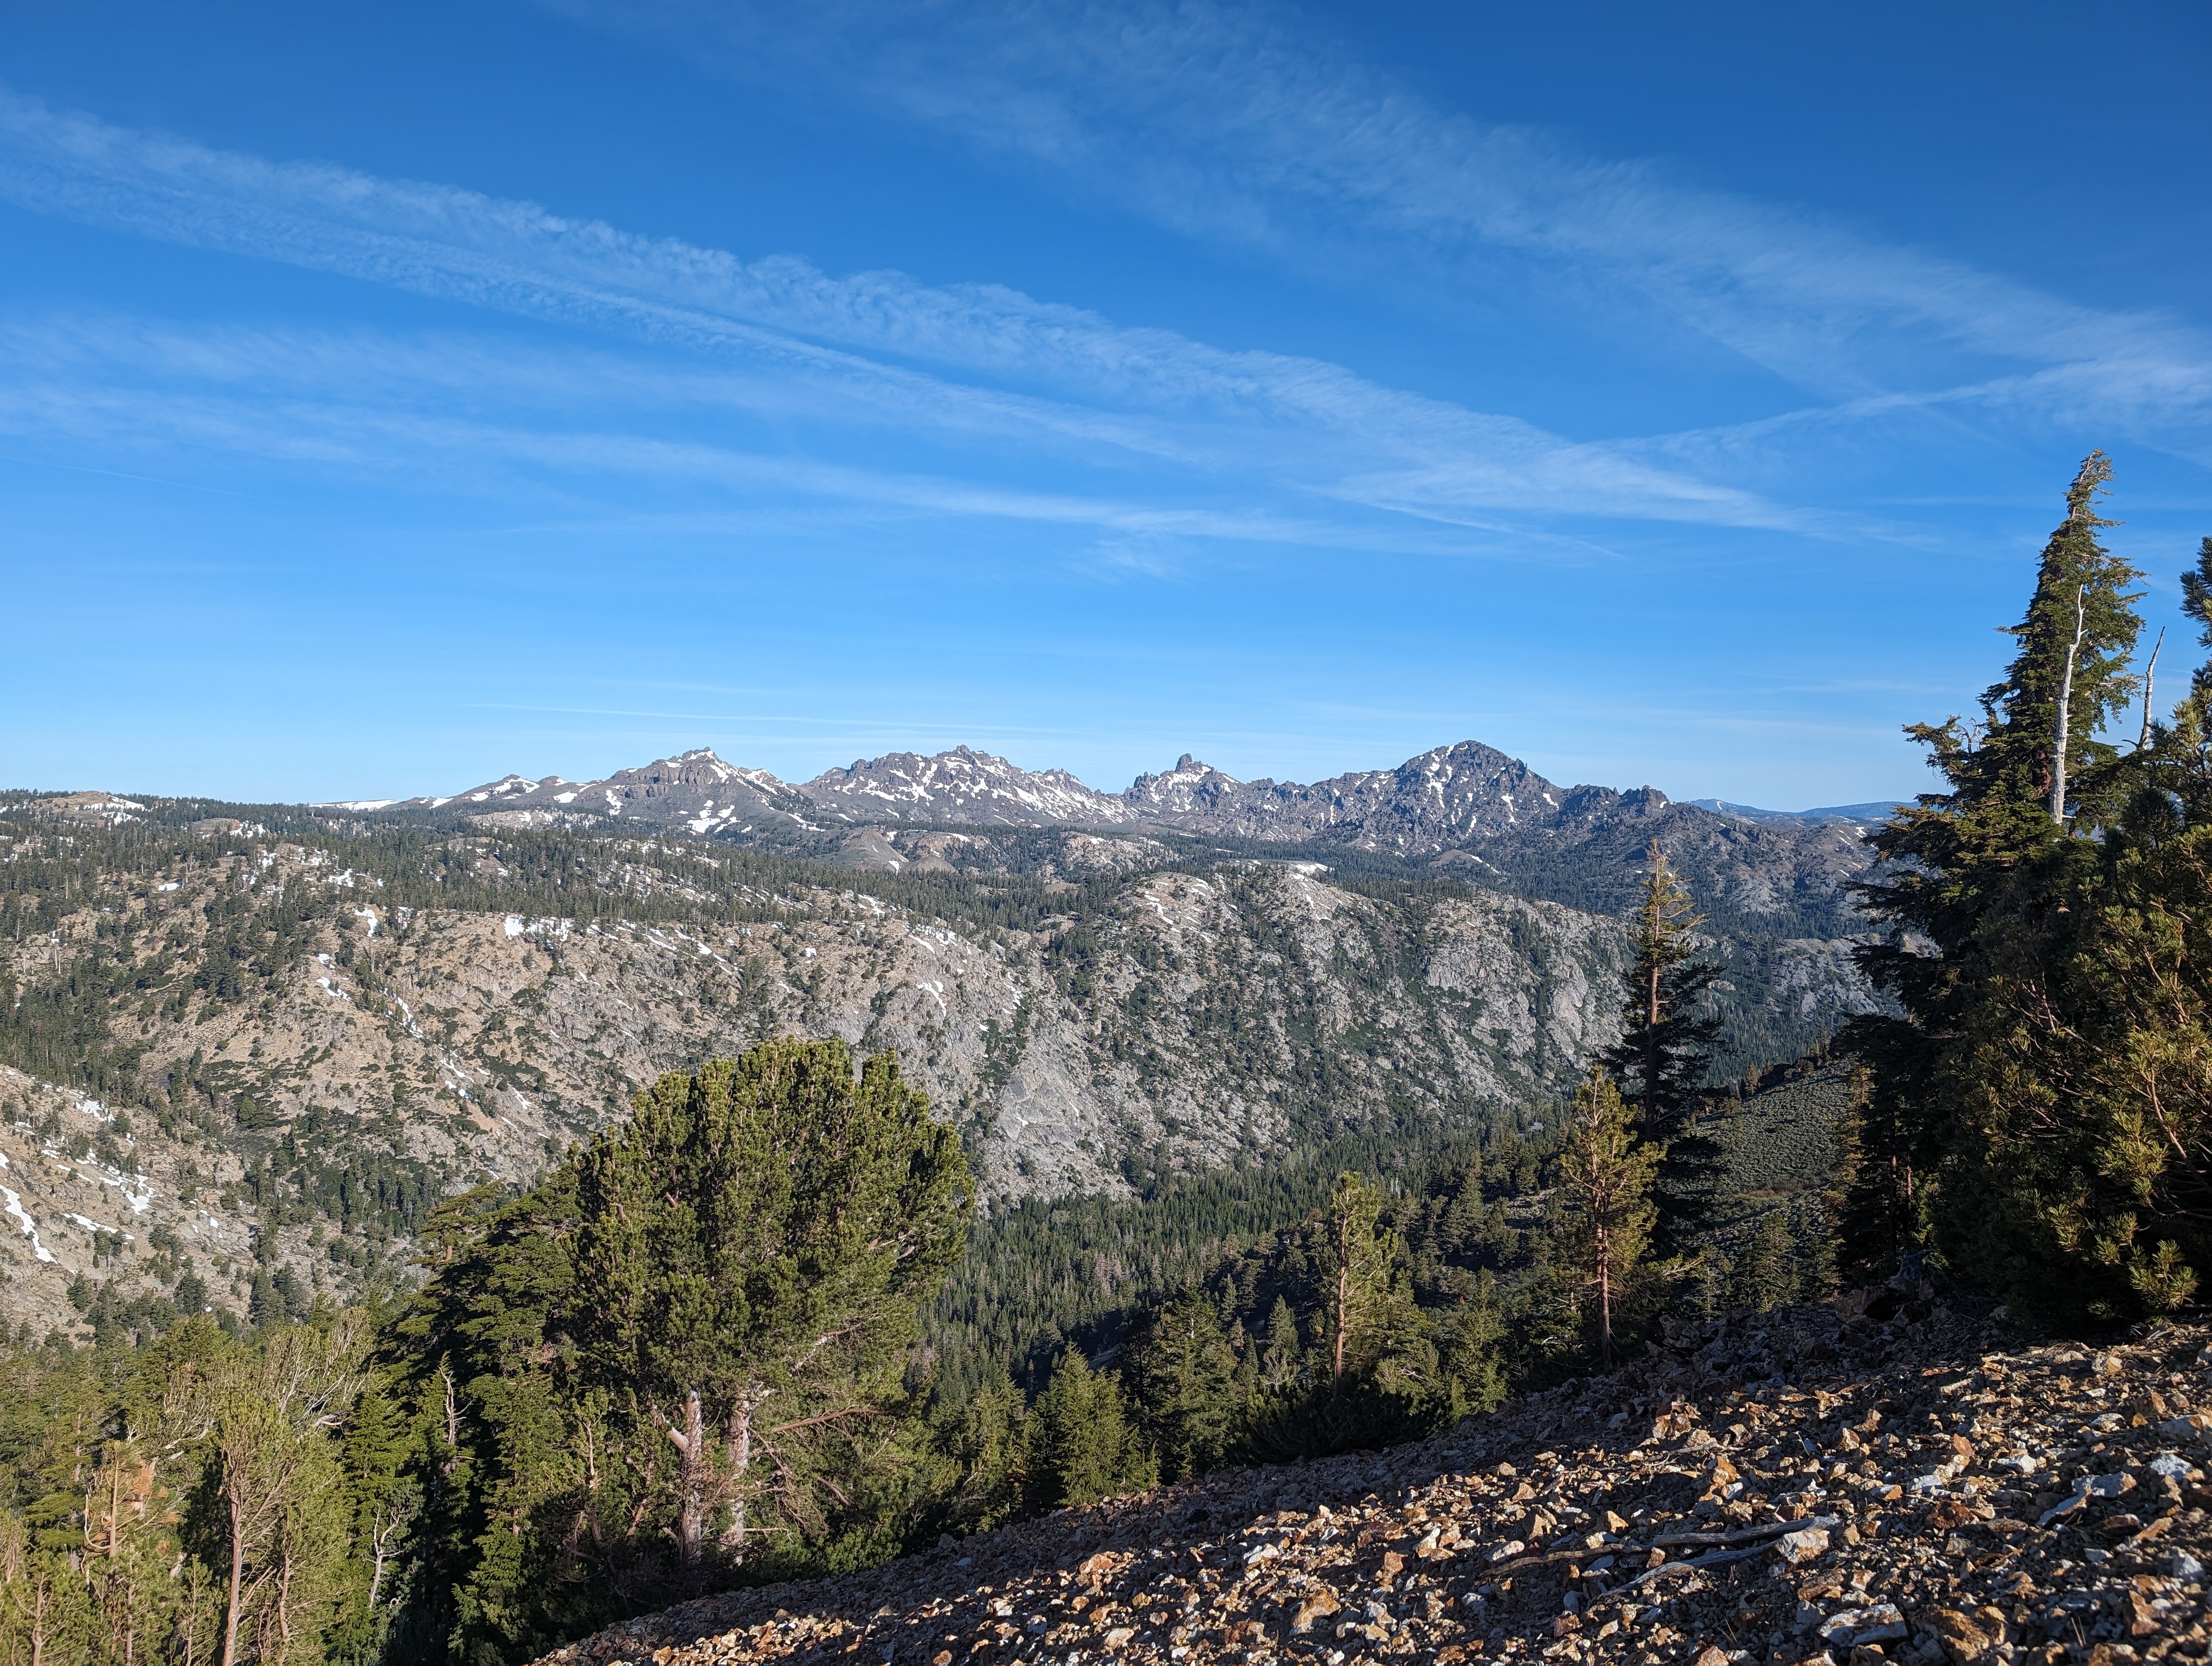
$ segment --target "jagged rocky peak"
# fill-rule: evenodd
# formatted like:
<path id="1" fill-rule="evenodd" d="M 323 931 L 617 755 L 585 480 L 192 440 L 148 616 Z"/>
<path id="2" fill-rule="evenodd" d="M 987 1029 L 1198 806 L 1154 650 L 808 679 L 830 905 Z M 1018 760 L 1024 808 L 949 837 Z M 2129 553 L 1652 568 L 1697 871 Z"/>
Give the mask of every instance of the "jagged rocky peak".
<path id="1" fill-rule="evenodd" d="M 1558 813 L 1565 793 L 1519 761 L 1478 742 L 1467 741 L 1421 754 L 1392 769 L 1349 773 L 1310 785 L 1262 779 L 1244 783 L 1186 758 L 1167 775 L 1141 777 L 1126 796 L 1139 814 L 1193 831 L 1268 839 L 1325 839 L 1395 849 L 1440 849 L 1491 834 L 1549 824 Z"/>
<path id="2" fill-rule="evenodd" d="M 1469 876 L 1502 877 L 1510 866 L 1577 848 L 1584 871 L 1633 874 L 1655 836 L 1694 882 L 1757 913 L 1841 895 L 1872 860 L 1857 827 L 1778 815 L 1764 824 L 1676 802 L 1655 787 L 1559 787 L 1495 747 L 1464 741 L 1433 749 L 1388 769 L 1350 772 L 1309 785 L 1263 778 L 1243 781 L 1184 752 L 1170 769 L 1139 775 L 1125 793 L 1101 793 L 1065 769 L 1030 770 L 966 745 L 928 757 L 908 751 L 861 759 L 797 785 L 727 762 L 703 746 L 586 783 L 512 775 L 451 798 L 410 800 L 398 808 L 460 807 L 483 825 L 521 826 L 587 820 L 644 822 L 696 836 L 743 836 L 865 827 L 1146 830 L 1284 843 L 1333 844 L 1412 859 L 1451 859 Z M 896 872 L 899 863 L 934 867 L 945 853 L 851 845 L 843 859 Z"/>
<path id="3" fill-rule="evenodd" d="M 1133 812 L 1140 815 L 1157 810 L 1187 812 L 1216 808 L 1246 784 L 1184 752 L 1171 769 L 1162 773 L 1140 775 L 1121 797 Z"/>
<path id="4" fill-rule="evenodd" d="M 423 795 L 399 800 L 337 800 L 321 807 L 358 810 L 386 809 L 435 809 L 449 805 L 471 806 L 503 804 L 516 801 L 552 802 L 561 791 L 574 785 L 556 774 L 536 781 L 512 772 L 501 777 L 451 794 Z"/>
<path id="5" fill-rule="evenodd" d="M 902 820 L 985 825 L 1034 826 L 1059 823 L 1111 825 L 1127 819 L 1128 811 L 1119 797 L 1097 792 L 1066 770 L 1027 771 L 1000 757 L 962 745 L 932 757 L 902 751 L 827 771 L 797 789 L 822 807 L 851 820 Z"/>
<path id="6" fill-rule="evenodd" d="M 617 770 L 602 781 L 578 788 L 569 800 L 576 808 L 609 816 L 679 826 L 696 836 L 769 824 L 805 824 L 811 806 L 804 796 L 769 772 L 732 765 L 703 746 L 635 769 Z"/>

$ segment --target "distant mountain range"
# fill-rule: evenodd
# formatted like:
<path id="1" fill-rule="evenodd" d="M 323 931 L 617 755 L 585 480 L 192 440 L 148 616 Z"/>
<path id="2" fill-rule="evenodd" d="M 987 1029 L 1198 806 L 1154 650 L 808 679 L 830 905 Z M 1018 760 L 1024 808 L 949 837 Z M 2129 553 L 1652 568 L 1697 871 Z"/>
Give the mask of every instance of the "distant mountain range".
<path id="1" fill-rule="evenodd" d="M 1904 800 L 1882 800 L 1842 806 L 1822 806 L 1796 812 L 1767 810 L 1709 798 L 1686 801 L 1694 806 L 1719 814 L 1764 824 L 1786 823 L 1845 824 L 1872 827 L 1886 822 Z"/>
<path id="2" fill-rule="evenodd" d="M 1392 769 L 1352 772 L 1310 785 L 1264 779 L 1243 782 L 1184 753 L 1170 770 L 1140 775 L 1124 793 L 1101 792 L 1065 770 L 1030 771 L 964 745 L 929 757 L 902 751 L 831 769 L 802 783 L 786 783 L 767 771 L 730 764 L 705 747 L 585 782 L 513 775 L 454 793 L 398 800 L 352 800 L 336 806 L 359 811 L 434 811 L 450 806 L 485 815 L 520 811 L 562 820 L 623 818 L 681 828 L 696 836 L 751 833 L 778 825 L 820 831 L 827 825 L 886 824 L 942 827 L 1165 829 L 1188 834 L 1281 842 L 1335 843 L 1408 856 L 1432 855 L 1492 838 L 1584 828 L 1626 812 L 1644 814 L 1671 803 L 1654 788 L 1560 787 L 1492 746 L 1466 741 L 1424 753 Z M 1874 825 L 1890 813 L 1887 802 L 1778 812 L 1707 798 L 1689 806 L 1757 825 Z"/>
<path id="3" fill-rule="evenodd" d="M 1003 845 L 951 842 L 925 830 L 961 829 L 998 835 L 1068 829 L 1285 848 L 1322 860 L 1366 859 L 1611 914 L 1628 908 L 1653 838 L 1692 881 L 1704 906 L 1759 933 L 1831 939 L 1863 929 L 1849 892 L 1874 860 L 1863 835 L 1888 806 L 1863 804 L 1790 814 L 1714 801 L 1678 803 L 1655 787 L 1561 787 L 1492 747 L 1468 740 L 1423 753 L 1392 769 L 1351 772 L 1312 784 L 1238 780 L 1188 755 L 1117 793 L 1097 790 L 1065 770 L 1030 771 L 965 745 L 932 756 L 902 752 L 860 761 L 797 784 L 726 762 L 703 747 L 589 781 L 511 775 L 453 794 L 345 805 L 356 812 L 461 817 L 486 828 L 639 824 L 677 834 L 799 848 L 850 867 L 894 871 L 1019 863 Z"/>

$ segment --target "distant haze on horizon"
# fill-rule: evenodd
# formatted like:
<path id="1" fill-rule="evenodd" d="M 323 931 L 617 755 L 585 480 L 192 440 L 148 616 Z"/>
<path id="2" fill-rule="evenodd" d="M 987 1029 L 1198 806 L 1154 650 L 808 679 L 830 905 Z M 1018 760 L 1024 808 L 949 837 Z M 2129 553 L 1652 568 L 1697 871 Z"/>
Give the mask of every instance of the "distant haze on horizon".
<path id="1" fill-rule="evenodd" d="M 0 664 L 0 782 L 292 802 L 451 792 L 510 772 L 588 779 L 699 745 L 793 782 L 881 753 L 969 745 L 1113 792 L 1186 751 L 1241 779 L 1316 781 L 1478 739 L 1549 777 L 1791 811 L 1911 795 L 1927 782 L 1901 725 L 1966 712 L 1998 672 L 2068 479 L 2093 446 L 2115 459 L 2112 546 L 2140 567 L 2167 691 L 2201 659 L 2176 581 L 2212 524 L 2212 198 L 2196 177 L 2212 147 L 2212 16 L 2187 3 L 2146 3 L 2089 27 L 2061 6 L 1702 8 L 1099 3 L 1054 15 L 996 0 L 926 5 L 405 0 L 356 15 L 247 0 L 213 13 L 100 2 L 12 12 L 0 91 L 0 544 L 14 629 Z"/>

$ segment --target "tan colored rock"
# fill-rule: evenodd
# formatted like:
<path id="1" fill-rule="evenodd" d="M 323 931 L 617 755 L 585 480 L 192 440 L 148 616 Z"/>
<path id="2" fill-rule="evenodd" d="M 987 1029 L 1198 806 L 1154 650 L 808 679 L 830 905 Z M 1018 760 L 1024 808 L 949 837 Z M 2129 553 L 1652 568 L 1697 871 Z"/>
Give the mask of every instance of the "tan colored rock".
<path id="1" fill-rule="evenodd" d="M 1982 1661 L 1989 1657 L 2002 1634 L 1994 1637 L 1973 1617 L 1957 1608 L 1938 1608 L 1929 1616 L 1930 1626 L 1939 1637 L 1949 1658 L 1962 1666 Z"/>
<path id="2" fill-rule="evenodd" d="M 1786 1564 L 1796 1566 L 1812 1561 L 1827 1552 L 1830 1541 L 1827 1530 L 1815 1528 L 1796 1530 L 1784 1535 L 1775 1541 L 1777 1552 Z"/>

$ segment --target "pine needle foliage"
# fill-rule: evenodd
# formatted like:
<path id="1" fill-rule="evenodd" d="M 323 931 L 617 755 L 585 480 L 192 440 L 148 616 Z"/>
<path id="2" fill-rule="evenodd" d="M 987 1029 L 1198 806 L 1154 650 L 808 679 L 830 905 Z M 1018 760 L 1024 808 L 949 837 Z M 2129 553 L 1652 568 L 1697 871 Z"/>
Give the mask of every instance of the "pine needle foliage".
<path id="1" fill-rule="evenodd" d="M 1633 958 L 1627 976 L 1621 1040 L 1604 1055 L 1604 1066 L 1634 1116 L 1637 1134 L 1661 1153 L 1657 1213 L 1658 1252 L 1664 1257 L 1692 1255 L 1723 1158 L 1719 1144 L 1698 1124 L 1705 1084 L 1723 1025 L 1711 1003 L 1720 970 L 1701 953 L 1706 944 L 1698 930 L 1705 923 L 1685 883 L 1655 839 L 1649 847 L 1642 896 L 1631 925 Z"/>
<path id="2" fill-rule="evenodd" d="M 2171 1311 L 2191 1300 L 2212 1240 L 2212 745 L 2207 746 L 2204 673 L 2167 725 L 2141 724 L 2141 744 L 2126 750 L 2109 738 L 2143 684 L 2129 668 L 2138 635 L 2136 570 L 2104 548 L 2097 504 L 2111 477 L 2102 453 L 2086 459 L 2068 491 L 2066 515 L 2045 547 L 2012 664 L 1983 698 L 1983 722 L 1914 726 L 1948 788 L 1900 812 L 1875 839 L 1889 867 L 1865 899 L 1892 930 L 1861 962 L 1907 1009 L 1904 1019 L 1859 1019 L 1849 1038 L 1872 1073 L 1855 1134 L 1856 1176 L 1848 1219 L 1915 1255 L 1928 1250 L 2005 1292 L 2021 1313 L 2056 1323 L 2081 1326 Z M 2202 619 L 2212 593 L 2212 542 L 2185 582 L 2185 600 Z"/>
<path id="3" fill-rule="evenodd" d="M 1062 1356 L 1043 1392 L 1030 1409 L 1025 1436 L 1025 1469 L 1030 1483 L 1028 1503 L 1034 1512 L 1143 1491 L 1158 1479 L 1158 1465 L 1147 1443 L 1130 1419 L 1120 1382 L 1115 1374 L 1094 1370 L 1082 1354 L 1072 1350 Z"/>
<path id="4" fill-rule="evenodd" d="M 575 1151 L 534 1191 L 508 1204 L 454 1208 L 434 1225 L 440 1265 L 394 1338 L 417 1395 L 452 1406 L 439 1473 L 466 1472 L 469 1487 L 447 1489 L 441 1541 L 482 1547 L 422 1600 L 446 1611 L 455 1649 L 515 1656 L 620 1614 L 769 1572 L 835 1566 L 894 1550 L 910 1529 L 910 1505 L 933 1483 L 905 1380 L 921 1311 L 963 1242 L 974 1189 L 957 1141 L 884 1054 L 856 1069 L 842 1043 L 775 1040 L 689 1075 L 672 1073 L 639 1096 L 633 1116 Z"/>
<path id="5" fill-rule="evenodd" d="M 1562 1263 L 1592 1307 L 1596 1359 L 1608 1371 L 1614 1362 L 1616 1316 L 1642 1274 L 1657 1212 L 1651 1197 L 1663 1149 L 1638 1138 L 1633 1117 L 1618 1090 L 1601 1069 L 1594 1069 L 1577 1093 L 1559 1161 L 1558 1224 Z"/>

